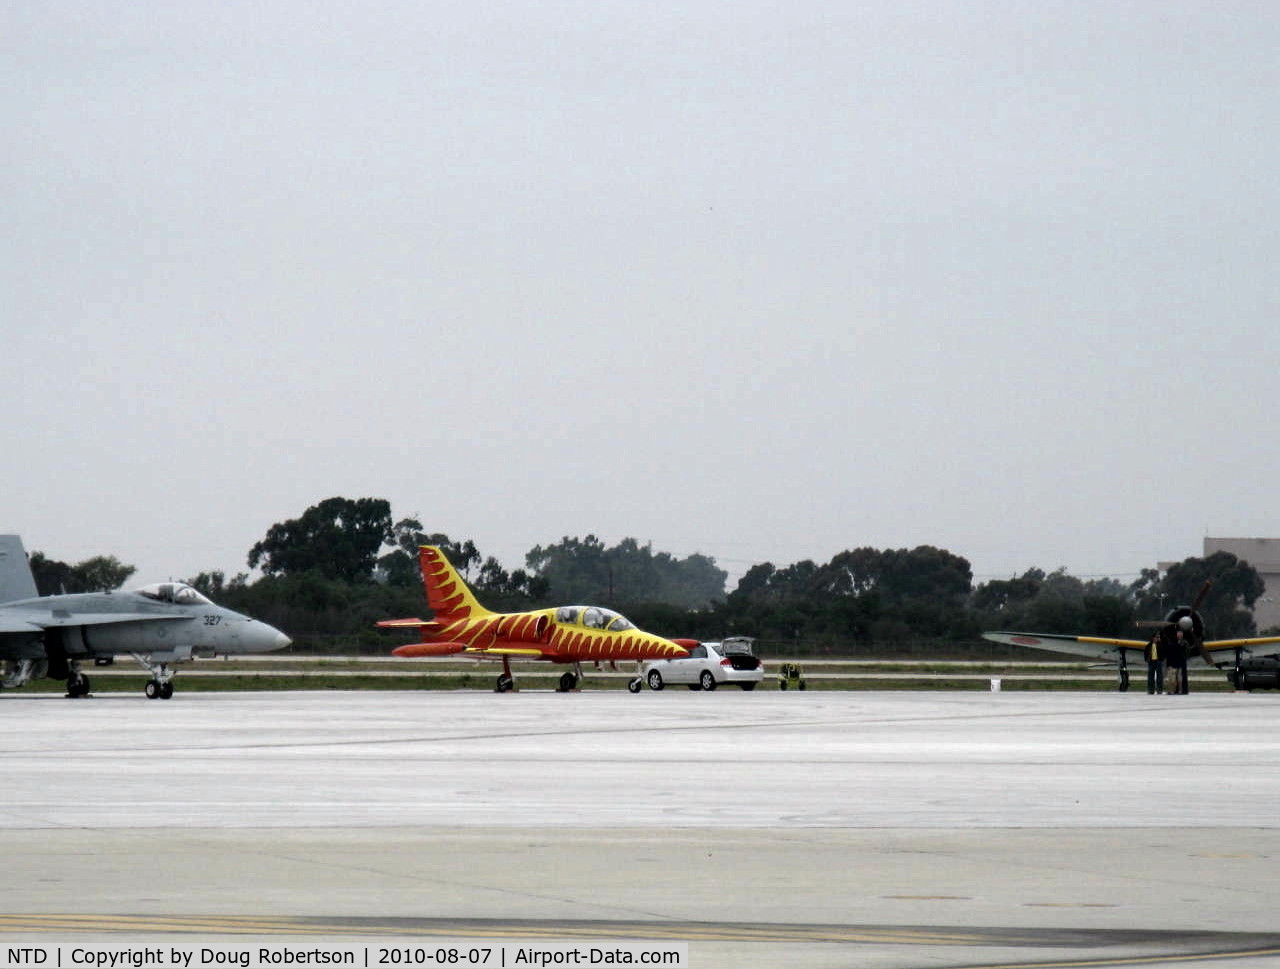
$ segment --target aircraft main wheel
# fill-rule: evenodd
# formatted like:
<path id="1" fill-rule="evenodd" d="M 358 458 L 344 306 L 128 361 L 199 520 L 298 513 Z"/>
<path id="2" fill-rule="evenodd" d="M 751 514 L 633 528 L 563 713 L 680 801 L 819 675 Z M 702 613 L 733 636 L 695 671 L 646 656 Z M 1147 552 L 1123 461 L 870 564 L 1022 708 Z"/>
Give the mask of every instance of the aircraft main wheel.
<path id="1" fill-rule="evenodd" d="M 628 691 L 634 694 L 638 694 L 641 690 L 642 686 L 642 681 L 638 676 L 629 681 L 627 687 Z"/>
<path id="2" fill-rule="evenodd" d="M 697 683 L 688 684 L 687 688 L 692 691 L 699 691 L 702 689 L 701 685 Z"/>
<path id="3" fill-rule="evenodd" d="M 716 689 L 716 681 L 712 673 L 708 670 L 704 670 L 700 675 L 699 680 L 699 684 L 702 690 L 707 691 L 712 691 Z"/>
<path id="4" fill-rule="evenodd" d="M 158 698 L 160 691 L 160 683 L 154 679 L 147 682 L 144 692 L 148 699 L 154 699 Z"/>
<path id="5" fill-rule="evenodd" d="M 89 679 L 82 674 L 74 674 L 68 677 L 66 685 L 67 695 L 70 699 L 85 696 L 89 693 Z"/>
<path id="6" fill-rule="evenodd" d="M 658 691 L 662 690 L 664 686 L 663 679 L 659 671 L 655 669 L 650 671 L 647 676 L 647 683 L 651 690 Z"/>
<path id="7" fill-rule="evenodd" d="M 740 688 L 744 691 L 750 691 L 754 690 L 757 684 L 754 682 L 744 682 L 739 684 Z"/>
<path id="8" fill-rule="evenodd" d="M 174 693 L 174 688 L 172 682 L 163 682 L 159 688 L 159 698 L 166 700 L 171 699 Z"/>
<path id="9" fill-rule="evenodd" d="M 495 686 L 495 692 L 502 693 L 511 691 L 513 687 L 513 678 L 506 674 L 500 674 L 497 678 Z"/>
<path id="10" fill-rule="evenodd" d="M 575 689 L 577 685 L 577 678 L 572 672 L 567 672 L 561 675 L 559 682 L 559 692 L 569 692 Z"/>

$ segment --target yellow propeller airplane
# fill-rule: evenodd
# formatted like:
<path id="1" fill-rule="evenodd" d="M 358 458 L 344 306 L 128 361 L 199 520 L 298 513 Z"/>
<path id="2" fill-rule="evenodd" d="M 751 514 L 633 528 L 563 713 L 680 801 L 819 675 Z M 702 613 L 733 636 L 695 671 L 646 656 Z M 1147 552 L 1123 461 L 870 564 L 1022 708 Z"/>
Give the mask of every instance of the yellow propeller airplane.
<path id="1" fill-rule="evenodd" d="M 1247 654 L 1261 647 L 1280 643 L 1280 635 L 1219 640 L 1205 640 L 1205 624 L 1199 609 L 1211 585 L 1207 580 L 1201 587 L 1190 605 L 1182 605 L 1170 610 L 1162 621 L 1140 621 L 1138 627 L 1155 629 L 1160 641 L 1159 649 L 1166 657 L 1172 648 L 1183 650 L 1188 655 L 1199 654 L 1207 664 L 1227 671 L 1228 680 L 1236 690 L 1280 688 L 1280 664 L 1274 656 L 1245 658 Z M 1150 639 L 1125 639 L 1055 634 L 1011 632 L 984 632 L 983 638 L 995 642 L 1092 657 L 1118 663 L 1118 690 L 1125 693 L 1129 687 L 1128 658 L 1142 661 Z M 1213 653 L 1234 652 L 1233 663 L 1217 662 Z"/>
<path id="2" fill-rule="evenodd" d="M 511 659 L 547 661 L 574 666 L 560 677 L 558 691 L 565 692 L 575 689 L 582 677 L 582 662 L 599 663 L 683 657 L 698 640 L 668 639 L 640 630 L 618 612 L 598 606 L 565 606 L 514 613 L 495 613 L 483 607 L 438 546 L 420 546 L 419 563 L 428 606 L 434 619 L 407 618 L 378 621 L 378 628 L 418 628 L 420 641 L 393 649 L 392 655 L 403 657 L 440 657 L 456 655 L 482 660 L 501 660 L 504 670 L 496 679 L 495 691 L 501 693 L 515 689 L 510 667 Z M 632 694 L 641 691 L 639 672 L 627 685 Z"/>

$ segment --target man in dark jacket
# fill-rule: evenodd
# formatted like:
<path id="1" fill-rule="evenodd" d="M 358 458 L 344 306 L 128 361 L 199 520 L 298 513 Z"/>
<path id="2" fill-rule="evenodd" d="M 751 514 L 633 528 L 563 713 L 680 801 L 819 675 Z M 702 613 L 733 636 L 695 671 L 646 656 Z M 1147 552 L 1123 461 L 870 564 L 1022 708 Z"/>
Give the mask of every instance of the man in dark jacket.
<path id="1" fill-rule="evenodd" d="M 1172 692 L 1185 695 L 1189 692 L 1187 670 L 1188 650 L 1183 631 L 1175 625 L 1169 625 L 1162 630 L 1161 642 L 1164 647 L 1165 662 L 1174 673 L 1175 687 Z"/>

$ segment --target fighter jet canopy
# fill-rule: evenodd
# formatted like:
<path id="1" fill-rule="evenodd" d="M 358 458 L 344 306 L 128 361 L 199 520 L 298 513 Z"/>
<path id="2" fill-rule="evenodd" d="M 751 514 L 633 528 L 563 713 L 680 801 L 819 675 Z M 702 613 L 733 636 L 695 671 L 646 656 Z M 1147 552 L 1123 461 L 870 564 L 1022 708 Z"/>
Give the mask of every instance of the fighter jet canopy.
<path id="1" fill-rule="evenodd" d="M 189 605 L 212 604 L 208 599 L 192 587 L 184 583 L 178 582 L 167 582 L 151 584 L 135 590 L 138 594 L 157 601 L 182 605 Z"/>

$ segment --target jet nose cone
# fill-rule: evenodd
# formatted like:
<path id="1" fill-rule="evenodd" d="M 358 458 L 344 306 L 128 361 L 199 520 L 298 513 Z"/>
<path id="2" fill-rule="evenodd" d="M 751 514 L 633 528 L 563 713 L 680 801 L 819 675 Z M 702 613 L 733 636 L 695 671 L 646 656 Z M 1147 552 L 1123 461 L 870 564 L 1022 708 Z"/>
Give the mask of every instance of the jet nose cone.
<path id="1" fill-rule="evenodd" d="M 292 639 L 274 627 L 257 620 L 250 620 L 248 631 L 242 635 L 241 640 L 246 651 L 259 652 L 267 652 L 282 649 L 292 644 Z"/>

